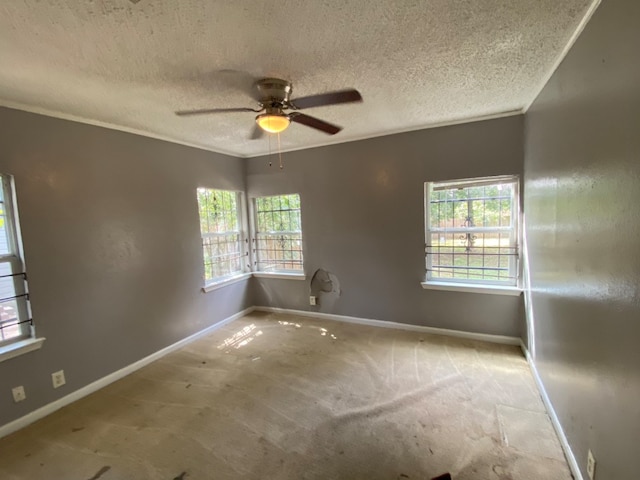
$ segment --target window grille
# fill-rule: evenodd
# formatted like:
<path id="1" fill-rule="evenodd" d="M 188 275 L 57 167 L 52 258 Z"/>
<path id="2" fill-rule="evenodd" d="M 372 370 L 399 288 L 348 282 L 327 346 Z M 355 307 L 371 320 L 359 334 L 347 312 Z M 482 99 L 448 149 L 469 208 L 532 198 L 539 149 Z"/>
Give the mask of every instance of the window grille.
<path id="1" fill-rule="evenodd" d="M 247 253 L 243 251 L 242 245 L 244 241 L 238 207 L 239 201 L 239 192 L 201 188 L 197 189 L 203 251 L 205 283 L 212 283 L 242 273 L 245 269 L 245 257 Z"/>
<path id="2" fill-rule="evenodd" d="M 254 250 L 256 267 L 258 271 L 276 272 L 303 272 L 302 232 L 300 200 L 299 194 L 289 194 L 256 198 L 254 202 L 255 226 Z"/>
<path id="3" fill-rule="evenodd" d="M 446 182 L 425 183 L 426 213 L 426 250 L 427 280 L 452 282 L 506 285 L 518 285 L 518 221 L 519 217 L 518 178 L 509 176 L 474 179 Z"/>
<path id="4" fill-rule="evenodd" d="M 0 193 L 0 346 L 34 336 L 33 335 L 33 322 L 31 318 L 26 274 L 22 257 L 20 251 L 19 228 L 15 209 L 12 180 L 9 175 L 0 175 L 1 184 Z"/>

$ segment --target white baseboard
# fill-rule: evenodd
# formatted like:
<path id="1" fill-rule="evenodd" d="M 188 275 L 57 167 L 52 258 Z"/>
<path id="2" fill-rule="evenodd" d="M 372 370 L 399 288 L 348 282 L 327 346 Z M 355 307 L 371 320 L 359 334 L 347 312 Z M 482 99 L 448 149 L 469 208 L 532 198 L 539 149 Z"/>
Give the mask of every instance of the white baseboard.
<path id="1" fill-rule="evenodd" d="M 323 313 L 318 312 L 256 306 L 253 310 L 265 312 L 289 314 L 343 322 L 385 328 L 389 328 L 420 332 L 430 334 L 441 335 L 502 344 L 513 345 L 517 346 L 521 344 L 521 339 L 517 337 L 504 336 L 461 331 L 409 324 L 399 323 L 387 321 Z"/>
<path id="2" fill-rule="evenodd" d="M 135 362 L 87 385 L 26 415 L 0 427 L 0 438 L 8 435 L 86 396 L 126 376 L 160 358 L 214 331 L 227 324 L 252 312 L 255 307 L 249 307 L 198 332 Z"/>
<path id="3" fill-rule="evenodd" d="M 555 411 L 540 377 L 535 364 L 523 342 L 521 347 L 529 365 L 542 399 L 553 426 L 557 434 L 572 474 L 575 480 L 584 480 L 575 457 Z"/>
<path id="4" fill-rule="evenodd" d="M 528 349 L 524 342 L 520 338 L 520 343 L 519 345 L 523 354 L 523 355 L 527 360 L 528 364 L 532 364 L 531 363 L 529 360 L 529 354 Z"/>

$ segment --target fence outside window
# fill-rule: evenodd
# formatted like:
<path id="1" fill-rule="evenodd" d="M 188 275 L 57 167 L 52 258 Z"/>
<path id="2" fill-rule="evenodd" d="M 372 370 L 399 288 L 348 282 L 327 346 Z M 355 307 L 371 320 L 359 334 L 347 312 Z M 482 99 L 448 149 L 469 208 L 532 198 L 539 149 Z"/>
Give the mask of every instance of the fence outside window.
<path id="1" fill-rule="evenodd" d="M 254 246 L 254 255 L 257 271 L 286 273 L 290 272 L 299 273 L 303 271 L 302 228 L 300 198 L 298 194 L 281 195 L 254 198 L 255 231 Z"/>
<path id="2" fill-rule="evenodd" d="M 214 283 L 244 272 L 246 253 L 243 248 L 244 238 L 241 219 L 239 215 L 240 194 L 237 192 L 204 188 L 198 188 L 197 193 L 202 241 L 204 265 L 204 278 L 206 284 Z"/>

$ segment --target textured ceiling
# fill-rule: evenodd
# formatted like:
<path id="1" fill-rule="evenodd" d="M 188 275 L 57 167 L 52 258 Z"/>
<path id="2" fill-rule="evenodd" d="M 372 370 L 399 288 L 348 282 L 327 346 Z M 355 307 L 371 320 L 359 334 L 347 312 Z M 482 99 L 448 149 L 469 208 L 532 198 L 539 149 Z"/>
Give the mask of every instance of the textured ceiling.
<path id="1" fill-rule="evenodd" d="M 253 77 L 276 76 L 293 81 L 293 98 L 348 87 L 359 89 L 365 103 L 316 108 L 304 112 L 346 127 L 334 137 L 294 124 L 280 136 L 284 151 L 521 111 L 532 102 L 590 8 L 593 0 L 319 0 L 315 1 L 211 0 L 13 0 L 0 2 L 0 104 L 110 126 L 240 156 L 252 156 L 268 152 L 269 139 L 247 140 L 255 114 L 237 113 L 185 118 L 175 117 L 174 110 L 255 105 L 246 91 Z"/>

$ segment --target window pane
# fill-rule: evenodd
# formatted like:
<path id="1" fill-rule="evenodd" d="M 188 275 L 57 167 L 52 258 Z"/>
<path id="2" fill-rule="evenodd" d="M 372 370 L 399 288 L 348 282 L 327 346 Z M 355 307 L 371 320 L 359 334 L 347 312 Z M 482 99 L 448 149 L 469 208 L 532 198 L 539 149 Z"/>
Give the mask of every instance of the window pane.
<path id="1" fill-rule="evenodd" d="M 20 326 L 17 322 L 19 317 L 17 303 L 15 297 L 16 293 L 13 278 L 6 276 L 12 274 L 11 263 L 4 262 L 0 264 L 0 301 L 0 327 L 0 341 L 3 341 L 21 336 L 21 330 Z"/>
<path id="2" fill-rule="evenodd" d="M 237 193 L 228 191 L 198 188 L 197 194 L 199 209 L 203 249 L 204 273 L 205 281 L 209 282 L 242 272 L 243 268 L 243 257 L 237 207 Z"/>
<path id="3" fill-rule="evenodd" d="M 450 278 L 484 280 L 498 280 L 507 281 L 512 279 L 509 270 L 510 257 L 516 252 L 510 245 L 510 240 L 508 234 L 494 233 L 459 234 L 449 233 L 432 233 L 431 238 L 431 243 L 427 253 L 431 255 L 432 264 L 431 269 L 433 278 Z"/>
<path id="4" fill-rule="evenodd" d="M 435 191 L 429 203 L 430 211 L 430 226 L 442 228 L 453 227 L 460 228 L 469 227 L 493 227 L 502 226 L 507 227 L 511 226 L 511 204 L 514 185 L 510 184 L 503 185 L 461 188 Z"/>
<path id="5" fill-rule="evenodd" d="M 18 319 L 18 309 L 16 300 L 12 300 L 0 303 L 0 328 L 0 342 L 16 338 L 22 336 L 22 329 Z"/>
<path id="6" fill-rule="evenodd" d="M 303 271 L 303 265 L 300 196 L 295 194 L 255 198 L 256 212 L 256 242 L 255 251 L 258 271 Z"/>
<path id="7" fill-rule="evenodd" d="M 263 234 L 257 233 L 257 244 L 258 270 L 263 271 L 286 271 L 290 270 L 303 271 L 303 266 L 302 243 L 301 234 Z"/>
<path id="8" fill-rule="evenodd" d="M 211 280 L 240 272 L 242 269 L 242 253 L 239 238 L 239 234 L 218 235 L 203 238 L 203 253 L 205 269 L 205 280 Z"/>
<path id="9" fill-rule="evenodd" d="M 28 311 L 26 305 L 27 299 L 23 296 L 17 296 L 24 292 L 24 288 L 22 285 L 20 291 L 16 291 L 16 284 L 24 285 L 24 277 L 21 275 L 13 276 L 13 269 L 10 261 L 5 262 L 0 262 L 0 342 L 29 335 L 29 323 L 18 323 L 22 320 L 27 320 L 26 315 Z"/>
<path id="10" fill-rule="evenodd" d="M 9 240 L 10 236 L 8 220 L 6 213 L 6 206 L 4 196 L 3 188 L 0 188 L 0 255 L 5 255 L 11 253 L 11 245 Z"/>

